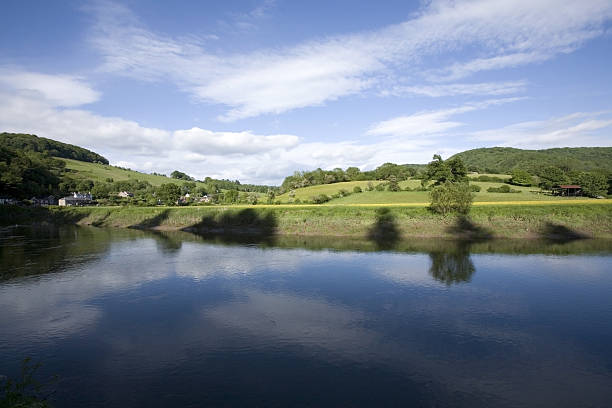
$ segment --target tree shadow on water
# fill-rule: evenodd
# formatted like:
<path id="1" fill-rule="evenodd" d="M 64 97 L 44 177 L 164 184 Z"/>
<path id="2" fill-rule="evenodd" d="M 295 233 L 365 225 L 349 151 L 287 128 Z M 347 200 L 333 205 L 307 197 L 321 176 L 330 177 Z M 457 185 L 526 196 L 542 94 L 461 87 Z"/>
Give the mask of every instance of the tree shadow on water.
<path id="1" fill-rule="evenodd" d="M 489 240 L 493 238 L 493 235 L 491 231 L 483 227 L 478 225 L 464 215 L 459 215 L 454 224 L 446 229 L 451 234 L 456 238 L 468 241 L 473 241 L 480 242 Z"/>
<path id="2" fill-rule="evenodd" d="M 158 214 L 150 218 L 144 220 L 137 224 L 132 225 L 128 228 L 141 229 L 149 229 L 157 227 L 161 225 L 169 216 L 170 211 L 171 210 L 167 209 L 162 211 Z"/>
<path id="3" fill-rule="evenodd" d="M 428 273 L 437 281 L 444 283 L 448 286 L 459 283 L 469 282 L 475 272 L 475 268 L 470 256 L 469 244 L 459 242 L 452 246 L 444 247 L 439 251 L 433 251 L 429 253 L 431 261 L 431 265 Z"/>
<path id="4" fill-rule="evenodd" d="M 217 217 L 213 216 L 206 216 L 198 223 L 181 230 L 198 235 L 204 238 L 208 238 L 217 240 L 227 243 L 257 243 L 264 242 L 272 245 L 276 233 L 277 221 L 273 212 L 268 212 L 264 214 L 258 212 L 253 209 L 246 209 L 236 212 L 226 212 Z"/>
<path id="5" fill-rule="evenodd" d="M 376 209 L 376 220 L 373 226 L 369 230 L 367 234 L 367 239 L 375 243 L 379 249 L 390 249 L 394 248 L 400 239 L 400 235 L 395 218 L 388 208 L 382 208 Z"/>
<path id="6" fill-rule="evenodd" d="M 565 243 L 577 240 L 590 238 L 589 236 L 560 224 L 555 224 L 547 221 L 538 233 L 546 240 L 553 243 Z"/>

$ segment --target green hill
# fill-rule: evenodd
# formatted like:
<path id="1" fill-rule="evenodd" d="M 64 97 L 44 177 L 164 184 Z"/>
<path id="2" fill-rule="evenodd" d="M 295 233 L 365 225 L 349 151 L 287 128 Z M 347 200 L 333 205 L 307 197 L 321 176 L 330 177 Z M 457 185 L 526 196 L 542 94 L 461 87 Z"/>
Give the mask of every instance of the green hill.
<path id="1" fill-rule="evenodd" d="M 125 169 L 106 164 L 94 163 L 68 159 L 61 159 L 66 163 L 65 168 L 70 172 L 70 177 L 76 180 L 91 180 L 94 182 L 104 182 L 108 179 L 115 181 L 136 180 L 149 182 L 152 186 L 160 186 L 161 184 L 173 182 L 177 184 L 181 184 L 185 181 L 157 175 L 142 173 L 137 171 Z M 196 185 L 201 186 L 205 184 L 197 181 Z"/>
<path id="2" fill-rule="evenodd" d="M 0 146 L 8 149 L 25 152 L 31 151 L 46 154 L 50 156 L 77 160 L 86 162 L 108 164 L 109 162 L 106 158 L 96 153 L 81 147 L 29 134 L 9 133 L 0 133 Z"/>
<path id="3" fill-rule="evenodd" d="M 525 150 L 507 147 L 494 147 L 492 148 L 482 148 L 470 150 L 456 154 L 451 157 L 458 157 L 462 160 L 469 170 L 474 171 L 492 173 L 509 173 L 515 168 L 520 168 L 528 171 L 533 174 L 539 174 L 538 169 L 548 166 L 556 166 L 568 171 L 582 171 L 603 170 L 607 172 L 612 172 L 612 147 L 589 147 L 567 148 L 556 148 L 541 150 Z"/>

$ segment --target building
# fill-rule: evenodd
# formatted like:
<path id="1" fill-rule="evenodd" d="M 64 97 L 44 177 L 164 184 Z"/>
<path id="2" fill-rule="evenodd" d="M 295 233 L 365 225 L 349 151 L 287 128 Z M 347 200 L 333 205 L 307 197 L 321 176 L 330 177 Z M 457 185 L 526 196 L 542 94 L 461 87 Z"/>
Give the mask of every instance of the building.
<path id="1" fill-rule="evenodd" d="M 203 196 L 199 199 L 200 204 L 201 203 L 209 203 L 211 200 L 209 196 L 207 195 L 205 195 Z"/>
<path id="2" fill-rule="evenodd" d="M 554 188 L 553 189 L 553 194 L 557 195 L 566 196 L 580 196 L 582 195 L 581 186 L 579 185 L 560 185 Z"/>
<path id="3" fill-rule="evenodd" d="M 42 206 L 57 205 L 58 201 L 55 197 L 50 195 L 51 196 L 39 198 L 34 197 L 30 200 L 32 204 L 33 205 L 38 206 Z"/>
<path id="4" fill-rule="evenodd" d="M 19 201 L 13 198 L 2 197 L 1 199 L 0 197 L 0 205 L 15 205 L 19 203 Z"/>
<path id="5" fill-rule="evenodd" d="M 119 196 L 117 197 L 126 198 L 133 197 L 134 195 L 133 193 L 125 191 L 122 191 L 117 194 Z"/>
<path id="6" fill-rule="evenodd" d="M 59 206 L 82 206 L 91 204 L 92 200 L 92 197 L 90 193 L 84 194 L 74 192 L 71 196 L 67 196 L 59 199 Z"/>

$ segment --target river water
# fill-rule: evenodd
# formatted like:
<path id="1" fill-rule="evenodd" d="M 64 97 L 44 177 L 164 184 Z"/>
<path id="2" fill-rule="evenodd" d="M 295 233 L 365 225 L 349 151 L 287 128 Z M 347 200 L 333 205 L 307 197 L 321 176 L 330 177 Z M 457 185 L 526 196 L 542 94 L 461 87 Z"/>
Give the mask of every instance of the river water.
<path id="1" fill-rule="evenodd" d="M 186 233 L 158 233 L 133 230 L 65 227 L 61 228 L 9 228 L 0 230 L 0 375 L 17 378 L 24 358 L 41 363 L 34 376 L 54 407 L 72 407 L 329 406 L 520 407 L 609 407 L 612 403 L 612 242 L 580 240 L 570 242 L 496 241 L 464 243 L 436 240 L 420 240 L 386 243 L 334 238 L 206 238 Z"/>

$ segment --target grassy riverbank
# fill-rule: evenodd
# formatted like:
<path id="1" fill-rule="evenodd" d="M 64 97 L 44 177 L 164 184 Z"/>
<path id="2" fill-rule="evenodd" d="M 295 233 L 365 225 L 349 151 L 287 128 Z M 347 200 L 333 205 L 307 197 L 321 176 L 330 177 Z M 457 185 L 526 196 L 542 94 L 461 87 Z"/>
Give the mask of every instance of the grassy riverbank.
<path id="1" fill-rule="evenodd" d="M 248 233 L 268 235 L 282 235 L 372 237 L 376 239 L 395 239 L 413 237 L 480 238 L 510 238 L 579 237 L 612 238 L 612 204 L 605 201 L 595 201 L 587 203 L 566 203 L 502 204 L 474 206 L 468 219 L 434 214 L 423 206 L 398 205 L 390 206 L 252 206 L 206 207 L 140 207 L 24 208 L 4 206 L 0 208 L 0 225 L 43 223 L 66 223 L 104 227 L 191 231 L 205 234 L 224 233 Z"/>

